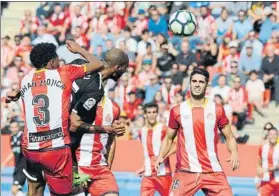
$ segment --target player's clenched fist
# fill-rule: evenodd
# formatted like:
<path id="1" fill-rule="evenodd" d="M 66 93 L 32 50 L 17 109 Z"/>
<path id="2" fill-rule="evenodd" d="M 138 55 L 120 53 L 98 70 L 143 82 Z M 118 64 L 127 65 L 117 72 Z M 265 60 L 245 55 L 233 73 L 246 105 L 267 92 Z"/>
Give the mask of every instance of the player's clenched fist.
<path id="1" fill-rule="evenodd" d="M 159 156 L 160 157 L 157 157 L 155 168 L 157 172 L 158 170 L 159 172 L 160 164 L 162 164 L 164 160 L 163 158 Z"/>
<path id="2" fill-rule="evenodd" d="M 233 170 L 233 171 L 239 168 L 240 164 L 237 153 L 231 153 L 230 157 L 227 159 L 227 163 L 228 161 L 230 163 Z"/>

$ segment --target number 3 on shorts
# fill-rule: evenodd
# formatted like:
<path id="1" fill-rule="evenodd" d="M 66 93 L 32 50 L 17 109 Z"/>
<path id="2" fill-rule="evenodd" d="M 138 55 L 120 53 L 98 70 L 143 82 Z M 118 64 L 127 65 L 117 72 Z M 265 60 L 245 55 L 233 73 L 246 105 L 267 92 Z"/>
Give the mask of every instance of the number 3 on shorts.
<path id="1" fill-rule="evenodd" d="M 178 180 L 174 180 L 172 186 L 172 190 L 177 190 L 179 187 L 180 181 Z"/>

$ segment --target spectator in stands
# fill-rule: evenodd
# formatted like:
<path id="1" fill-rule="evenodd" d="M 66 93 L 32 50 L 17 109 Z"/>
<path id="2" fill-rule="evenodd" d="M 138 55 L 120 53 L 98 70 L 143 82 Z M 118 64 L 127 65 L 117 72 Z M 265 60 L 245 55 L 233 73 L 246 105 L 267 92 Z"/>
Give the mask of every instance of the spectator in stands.
<path id="1" fill-rule="evenodd" d="M 230 53 L 229 43 L 231 42 L 231 36 L 227 35 L 226 35 L 223 40 L 223 42 L 219 45 L 218 54 L 217 60 L 219 65 L 222 65 L 222 62 Z"/>
<path id="2" fill-rule="evenodd" d="M 151 37 L 149 35 L 149 31 L 146 29 L 142 31 L 142 35 L 141 36 L 142 40 L 138 43 L 138 46 L 137 51 L 138 55 L 142 55 L 146 54 L 146 46 L 148 42 L 151 44 L 152 48 L 152 52 L 156 51 L 156 47 L 155 43 Z"/>
<path id="3" fill-rule="evenodd" d="M 274 90 L 274 95 L 277 108 L 279 105 L 279 62 L 279 56 L 275 55 L 274 52 L 274 47 L 271 45 L 270 45 L 266 48 L 267 56 L 263 58 L 261 69 L 261 71 L 263 75 L 263 82 L 265 83 L 265 87 L 271 89 L 273 86 Z"/>
<path id="4" fill-rule="evenodd" d="M 36 32 L 38 25 L 39 27 L 39 22 L 37 18 L 38 17 L 33 17 L 31 11 L 32 10 L 25 10 L 24 13 L 24 18 L 21 20 L 20 31 L 21 34 L 30 34 L 34 36 L 34 35 Z"/>
<path id="5" fill-rule="evenodd" d="M 187 66 L 188 68 L 188 66 L 194 64 L 192 65 L 197 65 L 196 58 L 195 54 L 191 52 L 189 46 L 189 42 L 185 40 L 181 44 L 181 51 L 176 57 L 176 63 L 180 65 L 182 64 Z"/>
<path id="6" fill-rule="evenodd" d="M 74 12 L 70 13 L 69 17 L 65 20 L 65 24 L 68 26 L 66 27 L 68 30 L 69 28 L 72 35 L 75 35 L 76 29 L 76 27 L 80 27 L 81 33 L 82 34 L 83 34 L 87 31 L 88 27 L 88 18 L 84 15 L 81 12 L 81 7 L 80 5 L 76 5 L 74 8 Z"/>
<path id="7" fill-rule="evenodd" d="M 248 39 L 244 42 L 244 46 L 242 47 L 241 54 L 245 53 L 245 50 L 248 45 L 252 45 L 253 50 L 252 52 L 253 56 L 262 56 L 263 48 L 263 43 L 260 41 L 259 40 L 256 36 L 256 32 L 252 30 L 248 34 Z"/>
<path id="8" fill-rule="evenodd" d="M 130 52 L 134 54 L 137 52 L 137 41 L 133 38 L 131 36 L 131 30 L 127 25 L 124 29 L 123 36 L 116 40 L 115 44 L 118 49 L 119 47 L 119 43 L 123 40 L 126 47 L 128 52 Z"/>
<path id="9" fill-rule="evenodd" d="M 231 34 L 233 25 L 233 20 L 231 16 L 229 16 L 228 10 L 224 7 L 221 12 L 221 16 L 216 19 L 216 28 L 217 28 L 215 37 L 217 37 L 217 43 L 220 44 L 223 42 L 223 38 L 224 38 L 226 34 Z"/>
<path id="10" fill-rule="evenodd" d="M 111 39 L 109 40 L 114 40 L 113 36 L 112 34 L 108 32 L 108 28 L 106 24 L 103 24 L 100 28 L 100 32 L 94 33 L 93 34 L 90 41 L 90 49 L 88 50 L 94 54 L 98 53 L 97 52 L 97 48 L 100 44 L 105 52 L 106 50 L 107 52 L 106 41 L 106 40 Z"/>
<path id="11" fill-rule="evenodd" d="M 15 60 L 10 64 L 8 68 L 7 67 L 6 75 L 5 79 L 10 81 L 9 82 L 9 83 L 16 82 L 18 83 L 19 81 L 18 73 L 20 69 L 22 69 L 24 67 L 24 63 L 22 58 L 21 56 L 17 56 L 13 59 Z"/>
<path id="12" fill-rule="evenodd" d="M 128 102 L 129 100 L 129 98 L 128 93 L 134 90 L 135 88 L 131 85 L 129 83 L 129 79 L 127 74 L 123 74 L 123 75 L 120 80 L 120 81 L 116 87 L 115 90 L 115 97 L 118 97 L 119 99 L 120 104 L 119 102 L 120 109 L 121 108 L 123 108 L 124 104 Z"/>
<path id="13" fill-rule="evenodd" d="M 39 26 L 37 30 L 37 36 L 32 42 L 33 47 L 35 45 L 36 45 L 40 43 L 53 43 L 57 48 L 58 46 L 58 44 L 54 36 L 53 35 L 46 32 L 46 28 L 43 24 L 42 26 Z"/>
<path id="14" fill-rule="evenodd" d="M 105 17 L 107 17 L 100 12 L 102 12 L 101 9 L 97 8 L 95 11 L 95 13 L 92 18 L 90 23 L 89 24 L 89 28 L 88 32 L 89 34 L 91 33 L 95 33 L 99 32 L 101 27 L 104 23 Z M 91 37 L 90 34 L 89 37 Z"/>
<path id="15" fill-rule="evenodd" d="M 217 62 L 218 47 L 216 43 L 215 42 L 214 38 L 209 38 L 205 40 L 204 39 L 201 49 L 196 53 L 199 53 L 200 57 L 198 58 L 200 59 L 198 63 L 199 65 L 203 65 L 206 69 L 208 66 L 212 66 L 216 64 Z"/>
<path id="16" fill-rule="evenodd" d="M 266 14 L 267 16 L 265 20 L 266 21 L 263 21 L 259 35 L 259 40 L 265 43 L 268 41 L 272 34 L 272 31 L 278 31 L 279 29 L 279 16 L 277 16 L 278 13 L 272 11 L 271 8 L 267 8 L 269 9 Z"/>
<path id="17" fill-rule="evenodd" d="M 147 103 L 151 102 L 153 99 L 157 91 L 159 91 L 161 89 L 161 85 L 160 85 L 158 80 L 158 76 L 154 74 L 153 73 L 150 77 L 150 84 L 146 86 L 145 86 L 144 90 L 145 88 L 145 97 L 144 104 Z"/>
<path id="18" fill-rule="evenodd" d="M 2 38 L 1 47 L 1 66 L 2 68 L 6 68 L 13 60 L 14 56 L 14 52 L 12 46 L 10 44 L 10 37 L 8 36 L 6 36 Z"/>
<path id="19" fill-rule="evenodd" d="M 253 28 L 252 22 L 251 20 L 247 15 L 246 11 L 240 10 L 238 13 L 238 21 L 236 21 L 233 27 L 233 37 L 234 41 L 236 39 L 240 41 L 240 42 L 244 41 L 247 36 L 247 35 Z"/>
<path id="20" fill-rule="evenodd" d="M 155 9 L 151 11 L 151 16 L 148 21 L 148 29 L 152 34 L 156 36 L 157 35 L 160 33 L 161 33 L 165 36 L 168 36 L 167 32 L 168 30 L 168 26 L 167 22 L 164 17 L 160 16 L 160 15 L 157 9 Z"/>
<path id="21" fill-rule="evenodd" d="M 232 61 L 231 64 L 230 70 L 231 69 L 230 73 L 228 73 L 226 74 L 227 80 L 227 85 L 231 87 L 232 87 L 233 82 L 235 77 L 240 77 L 241 79 L 241 84 L 242 86 L 245 85 L 247 78 L 245 74 L 244 74 L 242 70 L 239 69 L 238 62 L 236 61 Z M 216 81 L 218 78 L 218 74 L 214 76 L 212 80 L 212 85 L 213 87 L 216 86 Z"/>
<path id="22" fill-rule="evenodd" d="M 17 51 L 17 50 L 19 47 L 21 42 L 22 36 L 20 35 L 15 35 L 14 38 L 14 45 L 12 46 L 15 51 Z"/>
<path id="23" fill-rule="evenodd" d="M 262 80 L 258 78 L 258 73 L 256 70 L 252 70 L 249 74 L 250 79 L 247 81 L 246 86 L 245 88 L 248 94 L 248 103 L 254 105 L 256 110 L 261 116 L 266 117 L 262 110 L 263 104 L 263 97 L 265 89 L 264 84 Z"/>
<path id="24" fill-rule="evenodd" d="M 143 65 L 149 65 L 151 70 L 152 71 L 154 72 L 156 68 L 157 64 L 157 58 L 155 54 L 153 53 L 152 52 L 152 47 L 150 43 L 148 42 L 146 45 L 146 54 L 142 55 L 138 55 L 137 60 L 137 68 L 136 73 L 139 73 L 142 68 Z"/>
<path id="25" fill-rule="evenodd" d="M 179 68 L 178 64 L 174 64 L 176 63 L 172 64 L 171 74 L 172 84 L 177 85 L 175 86 L 180 86 L 182 89 L 182 85 L 184 77 L 186 77 L 187 72 L 182 72 L 178 70 Z"/>
<path id="26" fill-rule="evenodd" d="M 108 29 L 112 32 L 114 28 L 124 29 L 123 28 L 125 27 L 123 15 L 122 17 L 120 14 L 116 13 L 114 13 L 114 11 L 112 7 L 108 7 L 107 12 L 107 17 L 104 22 L 108 25 Z"/>
<path id="27" fill-rule="evenodd" d="M 213 87 L 210 92 L 210 96 L 209 96 L 211 100 L 214 100 L 215 95 L 220 95 L 222 97 L 224 104 L 227 104 L 228 102 L 229 97 L 228 96 L 231 89 L 226 83 L 226 75 L 220 75 L 218 79 L 218 86 Z"/>
<path id="28" fill-rule="evenodd" d="M 171 69 L 174 62 L 174 58 L 168 51 L 169 48 L 167 44 L 163 44 L 162 46 L 161 44 L 161 52 L 162 52 L 159 58 L 158 57 L 157 69 L 157 73 L 162 76 L 170 76 L 171 74 Z"/>
<path id="29" fill-rule="evenodd" d="M 247 98 L 247 93 L 244 87 L 241 86 L 241 80 L 239 76 L 238 76 L 234 78 L 234 83 L 229 93 L 229 103 L 231 106 L 233 110 L 233 115 L 235 115 L 237 116 L 237 120 L 236 127 L 238 130 L 242 130 L 246 122 L 247 104 L 248 99 Z"/>
<path id="30" fill-rule="evenodd" d="M 279 31 L 273 31 L 271 37 L 268 41 L 266 45 L 265 46 L 264 51 L 264 55 L 266 55 L 266 49 L 269 45 L 273 45 L 274 49 L 274 53 L 277 55 L 279 55 Z"/>
<path id="31" fill-rule="evenodd" d="M 79 45 L 87 49 L 89 48 L 89 41 L 83 32 L 81 27 L 80 26 L 76 26 L 75 29 L 74 34 L 73 32 L 74 39 Z"/>
<path id="32" fill-rule="evenodd" d="M 209 36 L 214 36 L 216 31 L 216 27 L 215 18 L 211 15 L 211 11 L 208 7 L 207 5 L 202 5 L 199 10 L 200 12 L 200 16 L 197 20 L 197 21 L 199 25 L 199 31 L 197 31 L 199 38 L 203 40 L 206 38 L 211 37 Z"/>
<path id="33" fill-rule="evenodd" d="M 244 47 L 246 48 L 246 50 L 243 54 L 242 52 L 239 59 L 239 69 L 243 71 L 246 75 L 248 75 L 250 71 L 255 70 L 259 71 L 261 66 L 261 55 L 255 52 L 253 52 L 254 49 L 252 44 L 250 43 L 246 43 Z"/>
<path id="34" fill-rule="evenodd" d="M 15 54 L 16 56 L 20 56 L 22 57 L 25 64 L 25 65 L 29 65 L 30 63 L 29 55 L 31 51 L 32 47 L 31 43 L 31 39 L 29 35 L 27 34 L 23 36 L 19 46 Z"/>
<path id="35" fill-rule="evenodd" d="M 39 22 L 44 23 L 46 19 L 50 16 L 53 11 L 54 7 L 53 9 L 53 3 L 55 2 L 40 2 L 40 4 L 36 11 L 36 17 L 41 21 Z"/>
<path id="36" fill-rule="evenodd" d="M 267 139 L 268 131 L 272 129 L 273 127 L 274 129 L 274 125 L 270 122 L 269 122 L 265 123 L 265 124 L 263 128 L 263 138 L 261 139 L 263 139 L 262 143 L 266 143 L 267 141 Z"/>
<path id="37" fill-rule="evenodd" d="M 141 100 L 137 98 L 136 93 L 135 91 L 132 91 L 128 93 L 129 99 L 129 101 L 125 103 L 124 104 L 123 108 L 126 113 L 128 118 L 133 121 L 135 119 L 137 112 L 137 108 L 141 103 L 142 101 Z"/>
<path id="38" fill-rule="evenodd" d="M 224 58 L 223 65 L 223 71 L 228 73 L 231 72 L 231 63 L 235 61 L 238 62 L 239 60 L 239 56 L 240 56 L 237 49 L 238 47 L 238 42 L 236 41 L 231 41 L 228 46 L 229 46 L 229 55 Z"/>
<path id="39" fill-rule="evenodd" d="M 162 91 L 157 91 L 154 97 L 154 99 L 155 100 L 151 101 L 157 104 L 161 103 L 161 102 L 165 103 L 162 93 Z"/>
<path id="40" fill-rule="evenodd" d="M 134 23 L 130 23 L 130 24 L 128 23 L 130 28 L 132 29 L 132 35 L 138 37 L 139 37 L 143 34 L 142 33 L 143 30 L 148 28 L 148 20 L 146 16 L 144 15 L 146 14 L 144 9 L 139 9 L 137 13 L 138 17 L 134 18 Z"/>
<path id="41" fill-rule="evenodd" d="M 65 23 L 68 17 L 68 15 L 64 12 L 62 7 L 60 3 L 55 3 L 54 6 L 54 13 L 50 16 L 47 28 L 48 28 L 48 32 L 55 36 L 56 40 L 60 43 L 63 43 L 65 39 L 67 27 L 67 24 Z"/>
<path id="42" fill-rule="evenodd" d="M 175 101 L 175 96 L 181 89 L 178 87 L 177 87 L 173 84 L 172 83 L 171 77 L 165 77 L 163 81 L 163 83 L 161 87 L 162 96 L 165 103 L 169 105 L 173 104 Z"/>

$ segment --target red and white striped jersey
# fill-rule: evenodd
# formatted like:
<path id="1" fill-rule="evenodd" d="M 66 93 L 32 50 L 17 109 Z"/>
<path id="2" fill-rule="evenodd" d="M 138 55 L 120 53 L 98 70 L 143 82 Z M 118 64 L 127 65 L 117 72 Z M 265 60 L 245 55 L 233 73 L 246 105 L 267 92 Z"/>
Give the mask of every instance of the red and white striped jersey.
<path id="1" fill-rule="evenodd" d="M 79 148 L 76 151 L 76 155 L 78 162 L 78 166 L 104 166 L 108 165 L 106 157 L 107 153 L 107 149 L 109 144 L 109 134 L 84 134 L 82 137 Z M 118 119 L 120 115 L 120 109 L 118 105 L 107 97 L 104 96 L 98 105 L 96 113 L 96 118 L 93 124 L 101 126 L 108 126 L 112 125 L 113 121 Z"/>
<path id="2" fill-rule="evenodd" d="M 267 169 L 271 167 L 275 166 L 279 164 L 279 144 L 273 147 L 270 146 L 269 143 L 267 143 L 260 147 L 259 151 L 259 155 L 262 161 L 262 168 L 266 170 Z M 279 171 L 277 170 L 273 172 L 265 172 L 261 178 L 262 181 L 270 181 L 274 179 L 275 179 L 276 182 L 279 182 Z"/>
<path id="3" fill-rule="evenodd" d="M 174 85 L 172 85 L 170 91 L 168 91 L 165 84 L 163 84 L 161 88 L 161 90 L 162 96 L 165 102 L 165 103 L 170 104 L 176 103 L 175 102 L 175 96 L 178 91 L 178 88 Z"/>
<path id="4" fill-rule="evenodd" d="M 177 145 L 177 159 L 176 170 L 184 170 L 192 172 L 221 172 L 222 169 L 217 156 L 218 128 L 221 129 L 225 127 L 229 122 L 225 114 L 225 112 L 222 106 L 206 99 L 205 103 L 203 107 L 192 107 L 189 100 L 185 101 L 171 109 L 170 114 L 169 123 L 169 127 L 173 129 L 178 129 L 177 138 L 178 136 Z"/>
<path id="5" fill-rule="evenodd" d="M 169 158 L 166 158 L 162 164 L 160 166 L 158 173 L 156 172 L 155 168 L 156 160 L 159 155 L 161 144 L 163 140 L 166 135 L 167 129 L 168 128 L 161 123 L 157 123 L 152 129 L 146 128 L 148 127 L 143 127 L 139 132 L 139 136 L 143 147 L 144 157 L 144 161 L 145 171 L 144 175 L 147 176 L 151 176 L 155 175 L 159 176 L 170 175 L 171 173 Z"/>
<path id="6" fill-rule="evenodd" d="M 49 149 L 65 146 L 63 145 L 71 143 L 68 131 L 68 127 L 70 104 L 70 97 L 72 89 L 72 82 L 77 79 L 84 76 L 86 69 L 84 66 L 76 65 L 67 65 L 54 70 L 49 70 L 45 69 L 33 72 L 23 77 L 20 87 L 25 117 L 25 126 L 22 144 L 22 147 L 30 150 Z"/>

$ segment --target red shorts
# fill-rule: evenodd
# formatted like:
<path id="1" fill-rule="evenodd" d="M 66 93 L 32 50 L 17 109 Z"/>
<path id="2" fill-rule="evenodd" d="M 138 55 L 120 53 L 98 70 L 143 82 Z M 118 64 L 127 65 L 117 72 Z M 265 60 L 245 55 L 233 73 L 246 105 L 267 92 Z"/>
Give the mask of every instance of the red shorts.
<path id="1" fill-rule="evenodd" d="M 167 196 L 169 192 L 170 184 L 171 186 L 172 177 L 170 176 L 151 176 L 149 177 L 143 177 L 141 184 L 141 188 L 140 193 L 141 191 L 141 196 L 150 196 L 155 194 L 155 190 L 159 192 L 161 196 Z"/>
<path id="2" fill-rule="evenodd" d="M 263 196 L 269 196 L 273 195 L 275 196 L 279 196 L 279 185 L 278 181 L 277 184 L 274 179 L 269 182 L 262 182 L 260 186 L 260 195 Z"/>
<path id="3" fill-rule="evenodd" d="M 208 196 L 232 196 L 232 190 L 230 186 L 224 173 L 222 172 L 210 173 L 206 174 L 198 173 L 177 172 L 173 177 L 173 179 L 172 184 L 170 192 L 170 196 L 186 196 L 184 195 L 190 196 L 194 195 L 198 190 L 202 189 L 203 192 Z"/>
<path id="4" fill-rule="evenodd" d="M 71 192 L 72 188 L 73 177 L 72 176 L 72 156 L 71 151 L 69 147 L 64 148 L 46 151 L 36 151 L 32 150 L 32 151 L 25 149 L 23 151 L 24 156 L 28 159 L 35 163 L 40 167 L 41 167 L 44 174 L 45 179 L 50 189 L 50 192 L 56 194 L 68 194 Z"/>
<path id="5" fill-rule="evenodd" d="M 115 194 L 119 195 L 119 191 L 117 183 L 115 178 L 113 174 L 110 169 L 106 166 L 87 167 L 81 166 L 83 167 L 79 167 L 80 171 L 86 174 L 90 175 L 92 182 L 89 186 L 89 193 L 93 196 L 99 196 L 111 193 L 115 193 Z"/>

